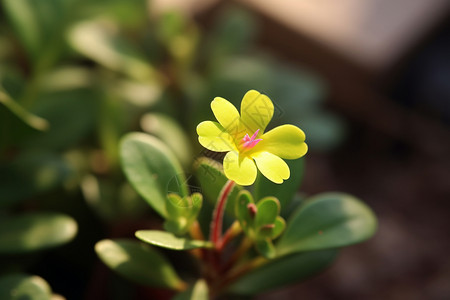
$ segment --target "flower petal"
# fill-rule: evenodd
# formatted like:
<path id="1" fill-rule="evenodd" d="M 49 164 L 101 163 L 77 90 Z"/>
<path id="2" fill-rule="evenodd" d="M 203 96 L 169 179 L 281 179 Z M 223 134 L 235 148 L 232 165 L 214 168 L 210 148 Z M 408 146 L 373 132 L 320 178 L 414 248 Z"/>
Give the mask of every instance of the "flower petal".
<path id="1" fill-rule="evenodd" d="M 274 107 L 272 101 L 265 95 L 258 92 L 254 90 L 250 90 L 245 94 L 241 103 L 241 131 L 245 131 L 244 134 L 246 133 L 253 134 L 258 128 L 262 134 L 272 118 L 274 111 Z"/>
<path id="2" fill-rule="evenodd" d="M 254 152 L 266 151 L 285 159 L 296 159 L 301 157 L 306 154 L 308 147 L 305 142 L 305 135 L 303 131 L 299 128 L 293 125 L 286 125 L 279 126 L 267 132 L 261 136 L 262 141 L 254 148 Z"/>
<path id="3" fill-rule="evenodd" d="M 256 178 L 257 173 L 257 169 L 255 164 L 251 158 L 244 156 L 239 157 L 238 152 L 232 151 L 227 153 L 225 157 L 223 162 L 224 170 L 225 175 L 231 180 L 235 181 L 238 185 L 249 185 L 253 184 Z"/>
<path id="4" fill-rule="evenodd" d="M 285 180 L 290 177 L 290 171 L 288 165 L 279 157 L 275 155 L 268 152 L 261 152 L 252 154 L 252 157 L 255 161 L 258 168 L 264 176 L 275 183 L 281 184 Z"/>
<path id="5" fill-rule="evenodd" d="M 232 135 L 236 135 L 239 129 L 240 120 L 240 116 L 238 111 L 234 105 L 225 99 L 220 97 L 216 97 L 211 103 L 211 108 L 216 118 L 226 131 Z"/>
<path id="6" fill-rule="evenodd" d="M 227 151 L 236 150 L 236 147 L 233 139 L 229 133 L 225 131 L 225 129 L 219 123 L 210 121 L 205 121 L 200 123 L 197 127 L 197 131 L 199 143 L 204 147 L 212 151 L 219 152 L 223 152 Z"/>

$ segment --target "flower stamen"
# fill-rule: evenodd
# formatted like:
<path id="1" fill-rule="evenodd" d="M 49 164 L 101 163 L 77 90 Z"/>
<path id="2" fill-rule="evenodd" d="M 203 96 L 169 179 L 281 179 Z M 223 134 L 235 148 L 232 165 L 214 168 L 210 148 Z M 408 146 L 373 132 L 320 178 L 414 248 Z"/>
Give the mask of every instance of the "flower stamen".
<path id="1" fill-rule="evenodd" d="M 243 143 L 242 146 L 243 148 L 250 149 L 257 145 L 263 139 L 255 139 L 257 136 L 259 132 L 259 130 L 258 128 L 251 138 L 247 133 L 244 137 L 241 142 Z"/>

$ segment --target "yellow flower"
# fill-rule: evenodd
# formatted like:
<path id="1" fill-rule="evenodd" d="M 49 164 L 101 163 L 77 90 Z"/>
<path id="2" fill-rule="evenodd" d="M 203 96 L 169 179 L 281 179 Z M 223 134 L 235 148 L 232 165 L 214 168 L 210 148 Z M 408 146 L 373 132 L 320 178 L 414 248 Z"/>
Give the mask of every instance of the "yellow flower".
<path id="1" fill-rule="evenodd" d="M 305 142 L 305 133 L 297 127 L 292 125 L 282 125 L 264 133 L 266 127 L 272 118 L 274 111 L 273 103 L 268 97 L 254 90 L 250 90 L 245 94 L 241 103 L 241 115 L 231 102 L 217 96 L 211 103 L 211 108 L 218 122 L 208 121 L 201 122 L 197 127 L 197 132 L 199 136 L 199 143 L 207 149 L 218 152 L 228 152 L 225 156 L 223 163 L 225 176 L 241 185 L 252 185 L 257 177 L 257 167 L 262 174 L 270 180 L 279 184 L 290 177 L 290 169 L 283 159 L 297 159 L 306 154 L 308 148 Z"/>

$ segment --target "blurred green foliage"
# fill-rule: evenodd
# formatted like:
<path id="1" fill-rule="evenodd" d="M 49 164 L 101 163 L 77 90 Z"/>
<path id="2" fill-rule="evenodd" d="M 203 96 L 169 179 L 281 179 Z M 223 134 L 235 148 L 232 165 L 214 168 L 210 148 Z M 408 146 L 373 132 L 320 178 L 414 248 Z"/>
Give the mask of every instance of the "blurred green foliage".
<path id="1" fill-rule="evenodd" d="M 144 172 L 159 171 L 163 163 L 173 170 L 166 176 L 187 185 L 183 172 L 200 172 L 191 168 L 194 159 L 201 150 L 196 142 L 195 127 L 199 121 L 210 118 L 209 103 L 217 94 L 236 103 L 248 89 L 258 89 L 276 100 L 276 114 L 270 126 L 286 123 L 298 125 L 306 131 L 308 143 L 314 151 L 327 151 L 337 145 L 345 132 L 345 126 L 339 117 L 322 109 L 327 84 L 311 72 L 287 67 L 257 47 L 258 21 L 246 11 L 232 7 L 222 11 L 211 28 L 206 31 L 188 17 L 173 11 L 154 17 L 147 0 L 95 0 L 0 0 L 0 182 L 0 295 L 6 295 L 13 290 L 24 291 L 24 295 L 36 290 L 32 299 L 49 299 L 54 296 L 44 279 L 25 274 L 39 263 L 45 249 L 63 257 L 83 273 L 92 269 L 91 260 L 82 260 L 79 253 L 90 255 L 93 241 L 126 233 L 116 231 L 127 220 L 139 220 L 142 216 L 160 218 L 151 212 L 148 204 L 163 217 L 165 213 L 165 183 L 157 184 L 158 179 Z M 161 156 L 161 160 L 149 160 L 142 166 L 142 182 L 130 180 L 134 188 L 124 178 L 132 176 L 125 166 L 123 174 L 119 162 L 142 164 L 138 152 L 148 154 L 164 148 L 173 152 L 173 156 Z M 275 191 L 284 209 L 295 193 L 301 178 L 293 177 L 283 190 Z M 115 251 L 139 253 L 148 250 L 126 241 L 102 243 L 96 247 L 108 247 Z M 125 138 L 119 148 L 120 137 L 131 131 L 145 131 L 161 140 L 147 144 Z M 254 190 L 258 197 L 268 196 L 270 188 L 261 178 Z M 118 272 L 141 272 L 142 265 L 124 265 Z M 175 274 L 169 274 L 166 282 L 158 282 L 159 286 L 180 284 Z M 205 198 L 215 201 L 217 189 L 204 186 Z M 201 281 L 189 291 L 194 295 L 206 293 Z M 71 241 L 78 233 L 77 239 L 61 250 L 50 249 Z M 206 200 L 199 218 L 203 218 L 208 205 Z M 208 182 L 207 177 L 199 177 L 199 181 Z M 32 261 L 23 264 L 24 256 Z"/>

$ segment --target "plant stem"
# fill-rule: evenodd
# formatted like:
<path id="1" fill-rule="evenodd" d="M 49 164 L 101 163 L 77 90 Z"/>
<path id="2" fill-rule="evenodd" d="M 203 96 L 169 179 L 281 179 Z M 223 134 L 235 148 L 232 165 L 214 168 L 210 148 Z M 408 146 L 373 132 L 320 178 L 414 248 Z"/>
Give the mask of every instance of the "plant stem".
<path id="1" fill-rule="evenodd" d="M 222 243 L 222 235 L 223 217 L 228 197 L 234 186 L 235 182 L 231 180 L 228 180 L 222 189 L 217 202 L 215 209 L 213 213 L 213 220 L 211 226 L 211 230 L 210 239 L 213 243 L 217 250 L 221 249 Z"/>
<path id="2" fill-rule="evenodd" d="M 189 230 L 189 232 L 192 238 L 198 240 L 203 240 L 205 239 L 200 227 L 198 221 L 195 221 L 191 226 Z M 206 257 L 206 250 L 203 248 L 197 248 L 199 249 L 194 249 L 190 250 L 191 253 L 198 258 L 202 259 Z"/>
<path id="3" fill-rule="evenodd" d="M 195 239 L 198 240 L 203 240 L 205 239 L 202 232 L 198 221 L 195 221 L 191 226 L 189 231 L 191 236 Z"/>
<path id="4" fill-rule="evenodd" d="M 219 250 L 221 250 L 234 238 L 239 235 L 242 231 L 242 229 L 238 221 L 236 219 L 228 229 L 223 236 L 222 241 L 220 246 L 221 246 Z"/>

